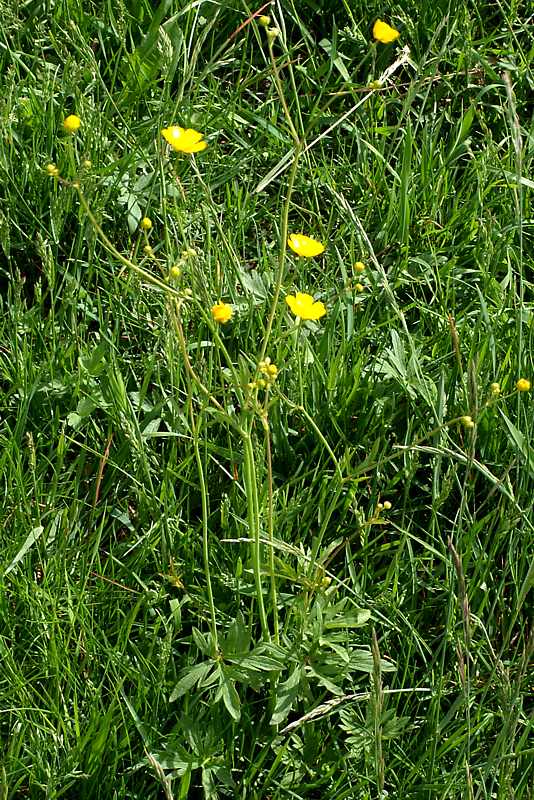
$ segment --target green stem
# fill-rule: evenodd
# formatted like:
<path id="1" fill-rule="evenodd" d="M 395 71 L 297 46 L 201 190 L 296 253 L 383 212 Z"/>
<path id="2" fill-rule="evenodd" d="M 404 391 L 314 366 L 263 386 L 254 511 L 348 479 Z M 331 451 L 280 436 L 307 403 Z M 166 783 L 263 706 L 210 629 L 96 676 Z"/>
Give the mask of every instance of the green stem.
<path id="1" fill-rule="evenodd" d="M 268 42 L 269 54 L 273 71 L 273 75 L 277 91 L 290 131 L 295 143 L 296 148 L 300 148 L 301 144 L 300 138 L 292 119 L 287 103 L 283 89 L 283 85 L 281 81 L 273 50 L 272 41 L 269 37 Z"/>
<path id="2" fill-rule="evenodd" d="M 272 459 L 269 422 L 266 410 L 262 420 L 265 433 L 266 460 L 268 489 L 268 510 L 267 521 L 269 545 L 269 564 L 271 595 L 271 601 L 273 612 L 274 642 L 279 645 L 279 625 L 277 603 L 277 593 L 275 573 L 274 554 L 274 537 L 273 514 L 273 484 Z"/>
<path id="3" fill-rule="evenodd" d="M 329 454 L 335 466 L 339 478 L 343 481 L 343 474 L 339 463 L 334 453 L 323 434 L 313 419 L 303 406 L 295 404 L 286 396 L 280 391 L 279 395 L 290 408 L 299 413 L 302 414 L 321 442 Z"/>
<path id="4" fill-rule="evenodd" d="M 261 567 L 261 549 L 259 515 L 259 503 L 257 489 L 257 480 L 253 448 L 250 431 L 245 431 L 243 435 L 244 453 L 244 473 L 247 503 L 247 512 L 250 537 L 252 541 L 252 556 L 253 568 L 262 634 L 264 641 L 271 641 L 263 597 Z"/>
<path id="5" fill-rule="evenodd" d="M 276 276 L 273 300 L 266 327 L 260 355 L 258 361 L 262 361 L 265 357 L 277 308 L 279 297 L 284 276 L 287 246 L 289 212 L 293 191 L 299 159 L 303 148 L 303 144 L 292 120 L 285 96 L 272 46 L 272 40 L 268 38 L 269 53 L 275 86 L 290 130 L 295 143 L 292 166 L 288 181 L 287 193 L 282 212 L 280 237 L 281 235 L 278 270 Z"/>
<path id="6" fill-rule="evenodd" d="M 258 362 L 262 361 L 265 357 L 272 329 L 284 276 L 287 247 L 288 225 L 289 211 L 301 148 L 300 142 L 295 148 L 294 157 L 291 170 L 288 181 L 287 193 L 282 212 L 281 225 L 281 237 L 278 269 L 276 274 L 274 294 L 271 308 L 268 319 Z"/>
<path id="7" fill-rule="evenodd" d="M 299 318 L 298 322 L 296 336 L 297 361 L 298 367 L 299 398 L 301 408 L 304 408 L 304 392 L 302 376 L 301 332 L 302 322 Z"/>
<path id="8" fill-rule="evenodd" d="M 241 437 L 243 433 L 241 428 L 227 412 L 218 400 L 213 396 L 197 374 L 192 365 L 187 350 L 187 346 L 181 320 L 179 306 L 174 308 L 169 303 L 170 309 L 171 317 L 178 340 L 186 371 L 201 391 L 209 400 L 212 405 L 223 415 L 227 418 L 228 422 Z"/>
<path id="9" fill-rule="evenodd" d="M 218 652 L 218 640 L 215 607 L 211 579 L 209 552 L 208 505 L 207 494 L 203 463 L 200 452 L 198 434 L 198 427 L 194 419 L 191 391 L 189 391 L 189 398 L 191 425 L 192 429 L 194 449 L 197 466 L 201 497 L 202 523 L 203 558 L 208 597 L 210 612 L 211 629 L 213 648 L 213 655 L 216 659 Z"/>
<path id="10" fill-rule="evenodd" d="M 381 663 L 379 647 L 375 629 L 373 627 L 372 634 L 373 680 L 372 681 L 373 693 L 372 706 L 374 735 L 375 757 L 375 765 L 378 793 L 377 795 L 379 800 L 384 797 L 385 773 L 385 765 L 383 751 L 383 729 L 382 725 L 383 703 L 383 695 L 381 671 Z"/>
<path id="11" fill-rule="evenodd" d="M 108 250 L 112 253 L 117 260 L 149 283 L 161 289 L 168 294 L 173 295 L 177 297 L 181 296 L 179 292 L 164 282 L 126 258 L 119 252 L 104 232 L 91 210 L 79 184 L 77 182 L 72 185 L 77 191 L 81 203 L 90 221 Z"/>

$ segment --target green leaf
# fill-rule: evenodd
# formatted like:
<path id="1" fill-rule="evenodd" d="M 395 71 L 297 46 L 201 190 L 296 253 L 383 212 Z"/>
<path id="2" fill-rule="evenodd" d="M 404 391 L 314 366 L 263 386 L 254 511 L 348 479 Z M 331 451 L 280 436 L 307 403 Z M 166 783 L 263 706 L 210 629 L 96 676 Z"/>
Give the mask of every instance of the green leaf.
<path id="1" fill-rule="evenodd" d="M 248 653 L 250 646 L 250 633 L 245 625 L 243 616 L 240 611 L 229 627 L 227 635 L 222 645 L 222 650 L 224 655 L 227 659 L 232 656 L 241 656 Z"/>
<path id="2" fill-rule="evenodd" d="M 235 721 L 239 721 L 241 715 L 240 708 L 240 700 L 233 681 L 228 677 L 223 666 L 219 664 L 219 687 L 216 696 L 216 700 L 218 700 L 222 697 L 225 706 L 232 717 Z"/>
<path id="3" fill-rule="evenodd" d="M 44 531 L 44 526 L 34 527 L 27 537 L 19 550 L 3 574 L 8 575 L 18 563 L 22 560 L 25 555 L 31 548 L 41 537 Z"/>
<path id="4" fill-rule="evenodd" d="M 367 609 L 360 609 L 359 611 L 347 613 L 330 620 L 327 620 L 324 624 L 324 629 L 329 629 L 333 630 L 338 629 L 360 627 L 364 626 L 368 621 L 371 615 L 371 611 Z"/>
<path id="5" fill-rule="evenodd" d="M 268 297 L 268 290 L 261 274 L 256 271 L 247 272 L 242 269 L 236 269 L 241 284 L 246 293 L 254 299 L 258 303 L 262 303 L 266 301 Z"/>
<path id="6" fill-rule="evenodd" d="M 96 377 L 104 372 L 108 365 L 106 357 L 109 349 L 107 342 L 102 342 L 94 348 L 90 354 L 80 358 L 80 366 L 92 377 Z"/>
<path id="7" fill-rule="evenodd" d="M 173 702 L 188 692 L 196 685 L 201 683 L 211 671 L 213 667 L 213 663 L 209 661 L 192 666 L 192 668 L 187 671 L 175 686 L 168 701 Z"/>
<path id="8" fill-rule="evenodd" d="M 506 425 L 512 442 L 515 448 L 523 457 L 530 473 L 531 477 L 534 477 L 534 450 L 522 432 L 515 426 L 504 412 L 499 408 L 498 410 Z"/>
<path id="9" fill-rule="evenodd" d="M 198 648 L 205 656 L 209 656 L 212 654 L 210 645 L 206 636 L 199 631 L 196 627 L 192 627 L 192 633 L 193 639 Z"/>
<path id="10" fill-rule="evenodd" d="M 257 671 L 280 671 L 285 665 L 280 663 L 279 661 L 266 655 L 256 655 L 252 654 L 235 662 L 239 664 L 240 667 Z"/>
<path id="11" fill-rule="evenodd" d="M 86 397 L 79 401 L 77 405 L 76 411 L 70 412 L 67 416 L 67 424 L 71 427 L 75 428 L 79 427 L 84 420 L 92 414 L 94 410 L 98 407 L 98 403 L 91 397 Z"/>
<path id="12" fill-rule="evenodd" d="M 372 673 L 373 669 L 373 658 L 370 650 L 360 649 L 356 649 L 351 652 L 350 667 L 351 669 L 369 673 Z M 381 672 L 388 672 L 395 671 L 395 666 L 389 662 L 381 658 L 380 665 Z"/>
<path id="13" fill-rule="evenodd" d="M 274 710 L 270 720 L 270 725 L 277 725 L 284 721 L 290 712 L 297 698 L 301 677 L 301 666 L 296 666 L 286 681 L 277 685 L 276 692 L 276 702 Z"/>
<path id="14" fill-rule="evenodd" d="M 325 51 L 328 55 L 331 61 L 335 66 L 342 77 L 346 82 L 350 82 L 350 76 L 342 60 L 343 56 L 339 55 L 334 44 L 327 39 L 323 39 L 318 43 Z"/>

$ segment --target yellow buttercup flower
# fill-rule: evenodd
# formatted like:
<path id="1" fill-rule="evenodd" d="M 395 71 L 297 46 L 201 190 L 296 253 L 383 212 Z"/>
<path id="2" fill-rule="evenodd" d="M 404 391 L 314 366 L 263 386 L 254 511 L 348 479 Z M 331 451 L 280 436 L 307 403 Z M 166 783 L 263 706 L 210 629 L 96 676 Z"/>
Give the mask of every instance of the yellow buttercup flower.
<path id="1" fill-rule="evenodd" d="M 147 231 L 151 229 L 152 227 L 152 223 L 151 219 L 147 217 L 143 217 L 140 222 L 140 227 L 142 230 Z"/>
<path id="2" fill-rule="evenodd" d="M 66 117 L 63 122 L 63 126 L 66 132 L 72 134 L 78 131 L 81 125 L 81 119 L 76 115 L 73 114 Z"/>
<path id="3" fill-rule="evenodd" d="M 288 239 L 287 243 L 291 250 L 300 256 L 309 257 L 313 257 L 322 253 L 325 248 L 323 244 L 316 240 L 303 234 L 291 234 Z"/>
<path id="4" fill-rule="evenodd" d="M 207 142 L 202 141 L 203 134 L 193 129 L 185 129 L 179 126 L 174 125 L 161 130 L 162 135 L 170 146 L 177 152 L 192 153 L 203 151 L 207 146 Z"/>
<path id="5" fill-rule="evenodd" d="M 319 301 L 315 301 L 311 295 L 305 293 L 297 292 L 295 296 L 290 295 L 286 297 L 286 301 L 294 315 L 304 320 L 318 320 L 326 314 L 326 309 L 323 303 Z"/>
<path id="6" fill-rule="evenodd" d="M 233 314 L 233 307 L 225 302 L 220 302 L 212 306 L 211 311 L 212 316 L 215 321 L 221 324 L 228 322 L 231 318 Z"/>
<path id="7" fill-rule="evenodd" d="M 400 35 L 399 31 L 389 25 L 378 18 L 373 26 L 373 37 L 378 41 L 385 44 L 388 44 L 396 40 Z"/>
<path id="8" fill-rule="evenodd" d="M 531 384 L 529 380 L 524 378 L 520 378 L 516 383 L 516 387 L 519 392 L 527 392 L 531 389 Z"/>

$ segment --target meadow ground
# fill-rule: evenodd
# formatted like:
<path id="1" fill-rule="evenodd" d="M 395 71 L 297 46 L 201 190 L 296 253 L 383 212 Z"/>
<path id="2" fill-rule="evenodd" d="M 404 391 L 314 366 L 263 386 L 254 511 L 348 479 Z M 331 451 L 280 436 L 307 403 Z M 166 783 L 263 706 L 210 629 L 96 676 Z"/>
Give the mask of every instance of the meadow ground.
<path id="1" fill-rule="evenodd" d="M 533 7 L 517 0 L 399 0 L 388 5 L 350 0 L 281 0 L 261 9 L 242 0 L 114 0 L 0 0 L 0 476 L 0 799 L 153 800 L 161 798 L 484 800 L 533 797 L 532 628 L 534 454 L 533 237 Z"/>

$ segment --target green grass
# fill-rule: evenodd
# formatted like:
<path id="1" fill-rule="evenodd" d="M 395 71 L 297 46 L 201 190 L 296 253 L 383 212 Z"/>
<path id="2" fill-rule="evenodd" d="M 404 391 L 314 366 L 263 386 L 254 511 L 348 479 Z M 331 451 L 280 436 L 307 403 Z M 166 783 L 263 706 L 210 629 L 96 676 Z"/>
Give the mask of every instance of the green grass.
<path id="1" fill-rule="evenodd" d="M 3 2 L 0 32 L 0 471 L 4 497 L 0 517 L 0 800 L 16 798 L 160 798 L 490 800 L 533 798 L 532 629 L 534 454 L 533 393 L 516 391 L 518 378 L 534 379 L 533 232 L 532 9 L 513 0 L 376 4 L 303 0 L 264 10 L 280 30 L 271 64 L 266 36 L 245 0 L 189 3 L 179 0 Z M 210 147 L 195 157 L 168 153 L 159 131 L 173 122 L 204 132 Z M 311 293 L 328 308 L 323 319 L 296 326 L 283 297 L 297 290 Z M 302 231 L 326 243 L 324 256 L 304 260 L 284 252 L 285 213 L 289 232 Z M 280 369 L 269 393 L 249 389 L 264 354 Z M 370 28 L 378 16 L 402 31 L 396 45 L 373 44 Z M 234 306 L 232 321 L 217 327 L 208 309 L 221 298 Z M 410 52 L 381 87 L 368 90 L 407 46 Z M 75 137 L 63 134 L 61 120 L 73 112 L 83 121 Z M 154 222 L 148 238 L 157 259 L 144 256 L 147 239 L 137 226 L 145 214 Z M 265 342 L 281 263 L 280 295 Z M 276 83 L 277 74 L 295 131 L 291 130 Z M 48 163 L 57 163 L 61 179 L 47 176 Z M 173 283 L 167 271 L 177 263 L 183 272 Z"/>

